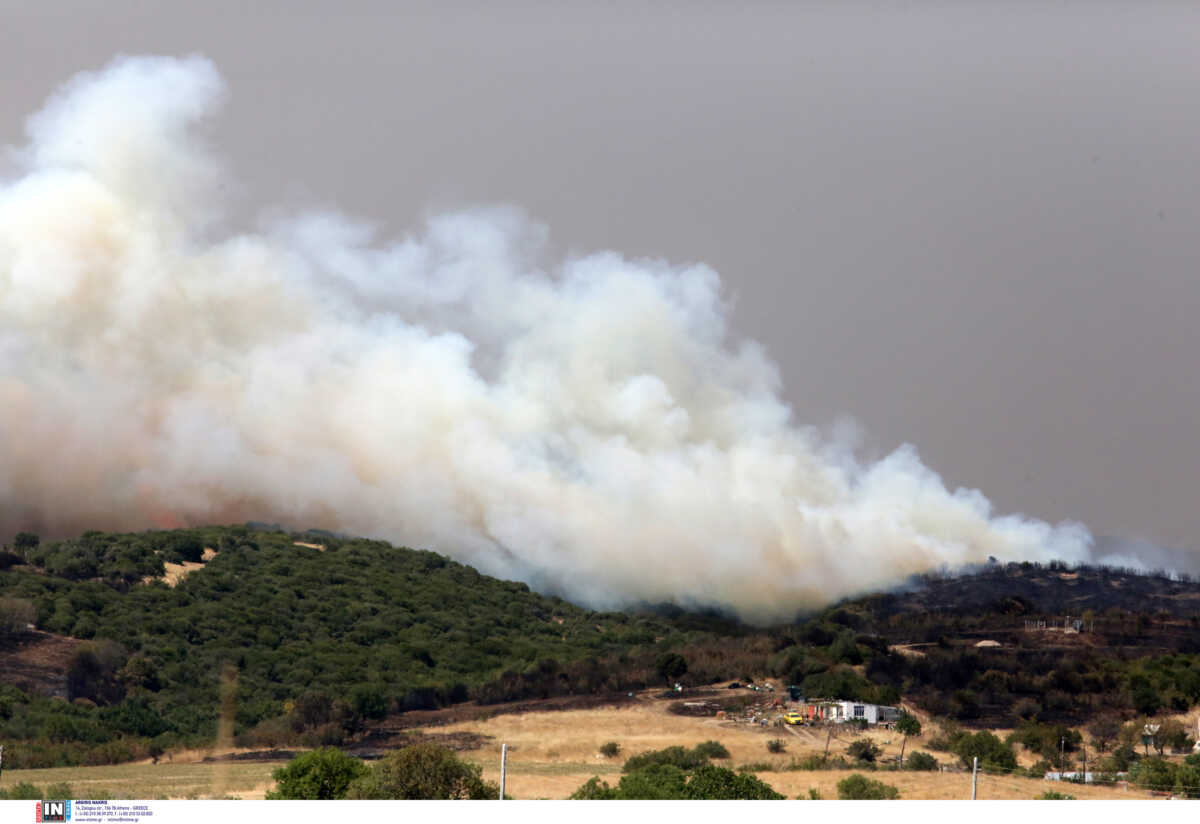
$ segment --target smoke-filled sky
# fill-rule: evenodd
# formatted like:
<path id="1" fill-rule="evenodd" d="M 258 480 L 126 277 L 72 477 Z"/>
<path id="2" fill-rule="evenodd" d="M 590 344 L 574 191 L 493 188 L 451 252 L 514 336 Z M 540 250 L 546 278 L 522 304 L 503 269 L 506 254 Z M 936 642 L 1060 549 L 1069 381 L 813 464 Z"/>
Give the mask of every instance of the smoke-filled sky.
<path id="1" fill-rule="evenodd" d="M 938 564 L 997 557 L 1084 557 L 1088 533 L 995 513 L 1085 522 L 1095 531 L 1193 547 L 1200 516 L 1191 504 L 1197 409 L 1194 241 L 1197 142 L 1195 9 L 1185 5 L 1058 4 L 1052 9 L 957 4 L 541 5 L 389 4 L 183 9 L 86 3 L 4 7 L 14 33 L 0 78 L 0 138 L 11 145 L 0 202 L 0 391 L 4 412 L 0 478 L 4 523 L 52 530 L 250 517 L 342 529 L 445 550 L 479 566 L 601 605 L 641 599 L 730 606 L 760 621 Z M 117 52 L 208 56 L 110 62 Z"/>

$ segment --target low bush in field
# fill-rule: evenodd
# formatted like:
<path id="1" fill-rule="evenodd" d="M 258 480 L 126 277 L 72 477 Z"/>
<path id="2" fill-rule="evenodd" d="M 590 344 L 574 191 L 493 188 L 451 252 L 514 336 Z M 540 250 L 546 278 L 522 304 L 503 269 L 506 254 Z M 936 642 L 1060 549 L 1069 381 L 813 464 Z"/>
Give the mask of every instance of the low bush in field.
<path id="1" fill-rule="evenodd" d="M 907 759 L 904 765 L 905 769 L 916 771 L 934 771 L 938 770 L 939 766 L 937 759 L 927 753 L 919 752 L 913 752 Z"/>
<path id="2" fill-rule="evenodd" d="M 838 782 L 837 788 L 839 800 L 890 800 L 899 798 L 899 790 L 894 786 L 870 779 L 856 773 Z"/>

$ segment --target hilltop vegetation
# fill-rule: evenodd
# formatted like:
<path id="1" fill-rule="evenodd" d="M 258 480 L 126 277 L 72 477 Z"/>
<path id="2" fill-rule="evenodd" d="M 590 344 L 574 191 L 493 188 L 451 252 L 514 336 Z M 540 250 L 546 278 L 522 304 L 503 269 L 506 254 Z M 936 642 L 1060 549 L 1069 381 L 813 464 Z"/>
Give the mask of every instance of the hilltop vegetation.
<path id="1" fill-rule="evenodd" d="M 9 766 L 49 766 L 129 760 L 215 740 L 224 677 L 236 742 L 254 747 L 347 745 L 384 716 L 472 701 L 483 704 L 566 695 L 604 695 L 682 679 L 691 685 L 772 676 L 800 687 L 805 694 L 896 704 L 903 698 L 932 714 L 972 726 L 1080 725 L 1100 716 L 1120 721 L 1190 708 L 1200 702 L 1199 585 L 1158 575 L 1052 565 L 994 565 L 963 577 L 926 576 L 907 591 L 846 601 L 791 624 L 759 631 L 716 616 L 669 610 L 597 613 L 530 591 L 525 584 L 496 580 L 432 552 L 396 548 L 382 542 L 242 526 L 121 534 L 87 533 L 74 540 L 45 543 L 23 532 L 0 557 L 0 656 L 15 662 L 52 647 L 56 653 L 38 666 L 0 668 L 0 730 Z M 1067 611 L 1080 621 L 1081 632 L 1026 631 L 1027 622 L 1059 622 Z M 1151 604 L 1150 612 L 1105 605 L 1109 592 Z M 170 587 L 165 579 L 169 564 L 173 574 L 191 569 Z"/>
<path id="2" fill-rule="evenodd" d="M 525 584 L 495 580 L 431 552 L 396 548 L 382 542 L 228 527 L 118 535 L 90 532 L 75 540 L 43 544 L 30 535 L 15 541 L 0 573 L 0 613 L 20 613 L 40 630 L 82 639 L 62 680 L 39 689 L 0 687 L 0 735 L 27 743 L 6 753 L 9 766 L 104 762 L 142 756 L 186 742 L 212 741 L 216 730 L 221 672 L 235 679 L 235 734 L 247 745 L 338 744 L 385 714 L 473 700 L 486 703 L 529 697 L 622 690 L 662 682 L 655 662 L 668 650 L 704 646 L 712 662 L 739 660 L 733 649 L 744 630 L 717 618 L 593 612 L 531 592 Z M 166 564 L 199 561 L 207 546 L 217 555 L 170 587 L 162 579 Z M 0 638 L 8 648 L 32 642 L 19 619 Z M 724 677 L 708 670 L 703 653 L 689 659 L 698 678 Z M 57 694 L 69 704 L 38 693 Z"/>

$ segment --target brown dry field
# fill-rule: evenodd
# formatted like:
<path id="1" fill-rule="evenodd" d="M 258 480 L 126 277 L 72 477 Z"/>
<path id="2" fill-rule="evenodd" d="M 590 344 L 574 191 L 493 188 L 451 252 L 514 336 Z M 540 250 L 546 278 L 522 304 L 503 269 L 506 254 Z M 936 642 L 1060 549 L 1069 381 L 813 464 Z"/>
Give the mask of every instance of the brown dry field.
<path id="1" fill-rule="evenodd" d="M 55 783 L 70 784 L 75 798 L 90 798 L 98 795 L 121 799 L 199 799 L 220 798 L 261 799 L 275 785 L 270 775 L 281 763 L 257 763 L 201 762 L 202 753 L 181 754 L 155 765 L 147 761 L 117 765 L 90 767 L 69 767 L 20 770 L 4 769 L 2 786 L 9 787 L 20 782 L 28 782 L 42 788 Z"/>
<path id="2" fill-rule="evenodd" d="M 430 728 L 428 732 L 471 732 L 492 737 L 481 749 L 461 754 L 464 758 L 482 766 L 486 780 L 498 781 L 501 743 L 508 743 L 506 791 L 516 799 L 564 799 L 594 774 L 613 785 L 619 780 L 621 765 L 629 755 L 674 745 L 690 747 L 707 740 L 719 740 L 731 753 L 728 767 L 751 763 L 771 765 L 775 770 L 758 772 L 758 777 L 791 799 L 815 789 L 826 799 L 837 798 L 836 784 L 852 772 L 839 770 L 819 771 L 785 770 L 792 760 L 824 752 L 826 729 L 773 727 L 763 728 L 724 720 L 678 716 L 668 712 L 669 701 L 654 699 L 646 692 L 635 705 L 563 712 L 529 712 Z M 1032 799 L 1048 790 L 1059 790 L 1083 799 L 1148 799 L 1144 791 L 1054 783 L 1038 779 L 981 775 L 978 787 L 979 799 Z M 970 772 L 936 773 L 888 772 L 864 773 L 898 787 L 903 799 L 970 799 L 971 782 Z M 869 736 L 883 750 L 882 759 L 898 756 L 902 737 L 884 729 L 861 733 L 835 729 L 829 749 L 831 755 L 841 755 L 852 739 Z M 905 752 L 926 751 L 945 764 L 952 756 L 922 749 L 919 738 L 910 740 Z M 616 741 L 622 749 L 617 758 L 605 759 L 598 750 L 607 741 Z M 775 737 L 784 740 L 787 750 L 779 755 L 768 753 L 767 742 Z M 1035 760 L 1019 748 L 1022 766 Z"/>

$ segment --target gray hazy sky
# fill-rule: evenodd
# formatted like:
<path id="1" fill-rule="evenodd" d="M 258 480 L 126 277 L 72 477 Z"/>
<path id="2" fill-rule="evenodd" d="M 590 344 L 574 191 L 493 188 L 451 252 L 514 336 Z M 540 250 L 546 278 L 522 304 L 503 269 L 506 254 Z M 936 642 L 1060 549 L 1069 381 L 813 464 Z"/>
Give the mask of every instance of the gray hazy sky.
<path id="1" fill-rule="evenodd" d="M 1095 533 L 1134 536 L 1187 547 L 1199 546 L 1200 382 L 1196 375 L 1200 194 L 1200 5 L 1185 2 L 601 3 L 204 2 L 1 2 L 0 141 L 20 142 L 23 121 L 62 80 L 122 53 L 205 54 L 218 63 L 232 94 L 212 136 L 243 182 L 242 210 L 332 205 L 402 233 L 432 211 L 479 203 L 512 202 L 548 224 L 562 250 L 616 249 L 630 255 L 705 262 L 719 270 L 735 303 L 734 330 L 762 341 L 779 364 L 797 420 L 823 425 L 848 415 L 863 425 L 868 455 L 911 441 L 950 484 L 979 487 L 1001 511 L 1084 521 Z"/>

